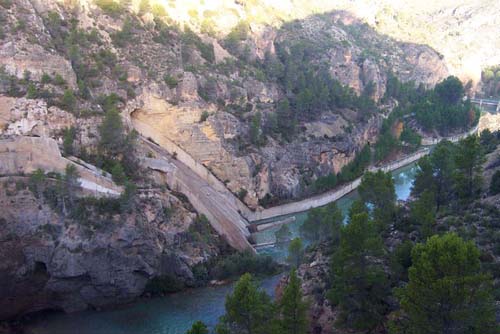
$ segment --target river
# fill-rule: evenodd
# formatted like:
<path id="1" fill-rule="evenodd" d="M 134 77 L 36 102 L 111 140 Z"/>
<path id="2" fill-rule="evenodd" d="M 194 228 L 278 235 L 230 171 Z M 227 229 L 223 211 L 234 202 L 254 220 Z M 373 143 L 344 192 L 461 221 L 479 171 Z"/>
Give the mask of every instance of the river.
<path id="1" fill-rule="evenodd" d="M 395 188 L 396 195 L 398 200 L 404 200 L 408 199 L 417 170 L 417 165 L 414 163 L 396 170 L 392 172 Z M 288 224 L 293 237 L 298 236 L 299 234 L 299 229 L 307 217 L 307 211 L 295 214 L 284 217 L 280 217 L 267 220 L 268 221 L 280 220 L 289 217 L 295 217 L 295 221 Z M 348 211 L 351 205 L 358 197 L 357 191 L 353 191 L 336 202 L 338 206 L 342 211 L 345 219 L 347 217 Z M 281 227 L 275 227 L 264 231 L 253 234 L 256 244 L 271 242 L 275 242 L 275 232 Z M 286 256 L 286 250 L 282 250 L 272 247 L 274 248 L 263 248 L 258 252 L 272 255 L 275 259 L 280 260 L 284 259 Z"/>
<path id="2" fill-rule="evenodd" d="M 216 324 L 218 319 L 224 312 L 224 306 L 225 296 L 232 291 L 233 284 L 222 286 L 200 288 L 181 292 L 162 297 L 141 300 L 135 303 L 112 310 L 99 311 L 88 311 L 72 314 L 55 313 L 39 315 L 27 321 L 27 333 L 34 334 L 176 334 L 184 334 L 194 321 L 201 320 L 212 327 Z M 416 166 L 413 164 L 392 172 L 394 179 L 397 198 L 405 201 L 409 196 L 412 184 L 417 170 Z M 280 275 L 264 279 L 260 283 L 261 287 L 272 296 Z M 354 192 L 337 201 L 338 206 L 343 210 L 345 216 L 353 201 L 357 198 L 358 194 Z M 299 227 L 305 220 L 307 213 L 295 214 L 296 220 L 289 225 L 293 234 L 297 236 Z M 275 228 L 257 234 L 257 242 L 273 241 Z M 262 250 L 278 259 L 284 256 L 283 252 L 273 249 Z"/>

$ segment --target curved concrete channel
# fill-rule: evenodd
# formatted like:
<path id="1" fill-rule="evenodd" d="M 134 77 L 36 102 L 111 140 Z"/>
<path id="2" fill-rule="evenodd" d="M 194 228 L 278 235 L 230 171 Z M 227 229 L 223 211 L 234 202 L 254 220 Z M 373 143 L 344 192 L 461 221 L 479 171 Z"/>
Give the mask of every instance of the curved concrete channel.
<path id="1" fill-rule="evenodd" d="M 230 245 L 239 250 L 254 249 L 248 240 L 250 233 L 250 223 L 307 211 L 313 208 L 320 207 L 339 199 L 355 190 L 361 182 L 361 177 L 336 189 L 305 199 L 256 211 L 252 211 L 231 192 L 202 164 L 198 162 L 189 154 L 167 137 L 164 133 L 165 129 L 160 128 L 158 123 L 148 117 L 144 117 L 139 109 L 130 113 L 130 123 L 141 136 L 147 145 L 158 154 L 162 161 L 151 162 L 150 168 L 165 172 L 170 187 L 185 194 L 198 212 L 205 214 L 216 231 L 227 239 Z M 392 171 L 413 163 L 430 152 L 430 147 L 426 147 L 410 155 L 384 166 L 368 168 L 372 171 L 382 170 L 386 172 Z M 467 132 L 453 137 L 423 138 L 422 142 L 424 146 L 431 146 L 445 139 L 455 142 L 477 131 L 477 126 Z M 166 164 L 171 167 L 160 167 L 161 164 Z"/>

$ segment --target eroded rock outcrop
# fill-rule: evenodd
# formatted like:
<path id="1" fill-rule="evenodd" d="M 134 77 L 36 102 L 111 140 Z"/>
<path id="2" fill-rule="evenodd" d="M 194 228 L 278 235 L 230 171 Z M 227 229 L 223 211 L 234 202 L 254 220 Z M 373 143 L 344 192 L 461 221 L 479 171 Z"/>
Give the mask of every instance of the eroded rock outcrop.
<path id="1" fill-rule="evenodd" d="M 121 303 L 133 300 L 143 293 L 147 284 L 153 277 L 166 276 L 189 285 L 195 282 L 192 271 L 194 265 L 218 254 L 218 247 L 196 237 L 196 228 L 190 229 L 197 214 L 188 211 L 178 199 L 168 193 L 153 189 L 141 191 L 134 202 L 134 210 L 120 215 L 96 215 L 91 219 L 66 217 L 53 210 L 44 198 L 37 198 L 27 187 L 27 178 L 5 178 L 0 179 L 0 225 L 2 230 L 0 241 L 0 320 L 43 309 L 59 309 L 69 312 Z M 204 235 L 203 240 L 216 240 L 216 236 Z"/>

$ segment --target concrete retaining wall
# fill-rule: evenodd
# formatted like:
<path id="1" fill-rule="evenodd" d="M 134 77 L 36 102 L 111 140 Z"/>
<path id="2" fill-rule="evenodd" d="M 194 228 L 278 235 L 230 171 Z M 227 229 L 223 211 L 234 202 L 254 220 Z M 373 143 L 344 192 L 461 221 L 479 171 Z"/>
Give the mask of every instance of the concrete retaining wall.
<path id="1" fill-rule="evenodd" d="M 246 218 L 250 221 L 257 221 L 306 211 L 316 207 L 320 207 L 337 200 L 341 198 L 356 189 L 361 184 L 361 177 L 337 189 L 306 199 L 300 201 L 277 206 L 259 211 L 253 212 Z M 386 172 L 395 170 L 405 166 L 418 160 L 429 153 L 431 149 L 423 149 L 411 155 L 381 167 L 372 167 L 368 169 L 373 172 L 379 170 Z"/>

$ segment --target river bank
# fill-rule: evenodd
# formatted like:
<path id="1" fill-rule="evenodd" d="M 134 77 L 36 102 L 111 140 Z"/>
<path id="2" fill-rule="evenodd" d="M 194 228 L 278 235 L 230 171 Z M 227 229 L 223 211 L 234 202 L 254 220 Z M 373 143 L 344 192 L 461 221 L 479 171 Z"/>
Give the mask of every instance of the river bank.
<path id="1" fill-rule="evenodd" d="M 111 310 L 97 311 L 87 311 L 71 314 L 56 313 L 40 314 L 29 319 L 23 326 L 24 333 L 29 334 L 129 334 L 184 334 L 195 320 L 201 320 L 212 328 L 216 325 L 219 317 L 224 314 L 224 304 L 225 296 L 233 291 L 234 282 L 225 285 L 191 289 L 161 297 L 140 300 L 135 303 Z M 260 287 L 274 298 L 275 287 L 282 276 L 281 274 L 260 280 Z"/>

